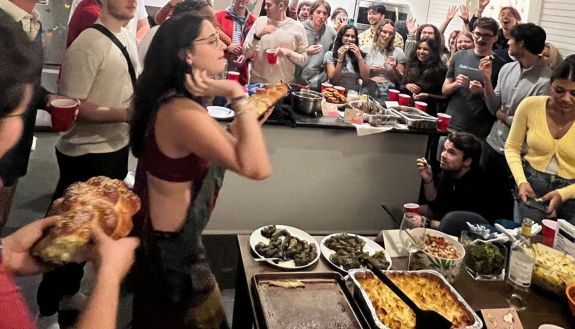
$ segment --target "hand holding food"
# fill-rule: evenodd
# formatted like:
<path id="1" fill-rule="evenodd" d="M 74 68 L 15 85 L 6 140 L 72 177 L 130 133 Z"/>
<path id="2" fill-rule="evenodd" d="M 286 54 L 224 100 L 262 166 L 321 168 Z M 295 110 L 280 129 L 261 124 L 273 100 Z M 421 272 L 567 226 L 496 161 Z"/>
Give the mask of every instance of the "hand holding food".
<path id="1" fill-rule="evenodd" d="M 465 88 L 469 87 L 470 81 L 469 77 L 465 76 L 467 75 L 459 74 L 455 79 L 455 81 L 459 87 L 465 87 Z"/>
<path id="2" fill-rule="evenodd" d="M 250 109 L 255 110 L 258 115 L 259 116 L 265 113 L 284 97 L 288 92 L 289 90 L 286 84 L 269 84 L 264 87 L 257 90 L 253 95 L 249 97 L 247 102 L 243 105 Z"/>
<path id="3" fill-rule="evenodd" d="M 49 263 L 56 264 L 65 264 L 71 262 L 81 262 L 85 261 L 90 250 L 93 230 L 92 225 L 98 225 L 108 235 L 114 239 L 119 239 L 128 235 L 132 227 L 132 216 L 139 211 L 141 205 L 140 200 L 133 192 L 128 189 L 122 181 L 100 176 L 92 178 L 85 182 L 75 183 L 68 187 L 63 197 L 55 200 L 49 212 L 56 215 L 55 225 L 47 231 L 46 235 L 33 247 L 32 254 Z"/>
<path id="4" fill-rule="evenodd" d="M 1 267 L 5 270 L 20 275 L 30 275 L 40 273 L 50 269 L 40 262 L 32 256 L 31 249 L 45 233 L 46 230 L 55 225 L 58 219 L 57 216 L 53 216 L 35 221 L 29 224 L 24 226 L 10 235 L 2 239 L 2 260 Z"/>
<path id="5" fill-rule="evenodd" d="M 433 179 L 431 166 L 428 164 L 425 158 L 418 158 L 416 161 L 416 165 L 425 184 L 426 183 L 430 183 Z"/>

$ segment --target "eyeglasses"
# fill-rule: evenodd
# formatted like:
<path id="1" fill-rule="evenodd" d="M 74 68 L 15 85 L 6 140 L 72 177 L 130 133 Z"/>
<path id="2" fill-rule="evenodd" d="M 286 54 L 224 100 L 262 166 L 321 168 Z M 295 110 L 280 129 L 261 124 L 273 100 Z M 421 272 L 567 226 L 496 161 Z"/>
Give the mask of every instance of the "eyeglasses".
<path id="1" fill-rule="evenodd" d="M 471 34 L 477 39 L 479 39 L 484 38 L 482 39 L 490 38 L 494 37 L 494 35 L 485 33 L 482 33 L 475 31 Z"/>
<path id="2" fill-rule="evenodd" d="M 219 37 L 217 33 L 215 33 L 207 37 L 194 40 L 193 42 L 196 43 L 204 43 L 209 45 L 215 48 L 218 47 L 219 43 Z M 207 42 L 202 42 L 205 41 Z"/>

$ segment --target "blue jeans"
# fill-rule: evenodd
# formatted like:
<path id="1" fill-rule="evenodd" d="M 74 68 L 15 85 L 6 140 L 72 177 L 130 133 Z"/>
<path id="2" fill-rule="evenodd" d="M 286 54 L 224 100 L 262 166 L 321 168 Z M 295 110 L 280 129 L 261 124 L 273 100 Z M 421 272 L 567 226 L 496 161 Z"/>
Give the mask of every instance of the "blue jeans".
<path id="1" fill-rule="evenodd" d="M 523 167 L 526 178 L 528 182 L 531 186 L 537 197 L 541 197 L 554 190 L 563 188 L 573 184 L 575 184 L 575 179 L 566 179 L 554 174 L 547 173 L 535 170 L 527 162 L 523 162 Z M 564 200 L 556 209 L 557 218 L 565 220 L 575 225 L 575 199 L 571 199 L 569 200 Z M 520 203 L 516 209 L 520 218 L 528 217 L 540 223 L 545 214 L 533 209 L 527 207 L 522 203 Z"/>

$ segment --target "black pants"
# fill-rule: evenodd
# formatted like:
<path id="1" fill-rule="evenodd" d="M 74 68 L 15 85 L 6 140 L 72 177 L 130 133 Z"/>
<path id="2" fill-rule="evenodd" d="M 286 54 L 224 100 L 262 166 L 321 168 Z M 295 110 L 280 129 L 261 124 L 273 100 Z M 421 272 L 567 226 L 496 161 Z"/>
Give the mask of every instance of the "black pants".
<path id="1" fill-rule="evenodd" d="M 504 155 L 499 153 L 488 144 L 485 141 L 482 145 L 482 150 L 481 165 L 490 183 L 492 195 L 490 198 L 491 202 L 496 203 L 490 207 L 493 211 L 493 219 L 513 219 L 513 210 L 514 200 L 513 193 L 515 186 L 515 182 Z"/>
<path id="2" fill-rule="evenodd" d="M 52 198 L 52 201 L 62 196 L 66 188 L 73 183 L 80 181 L 85 181 L 90 178 L 96 176 L 106 176 L 111 178 L 123 180 L 127 174 L 128 168 L 128 163 L 129 147 L 127 146 L 119 150 L 111 153 L 90 154 L 74 157 L 67 156 L 57 150 L 56 151 L 57 160 L 60 173 L 58 184 Z M 58 306 L 61 299 L 64 295 L 72 295 L 78 292 L 83 274 L 83 264 L 71 263 L 55 270 L 44 274 L 38 290 L 37 298 L 40 314 L 44 316 L 48 316 L 52 315 L 58 311 Z"/>

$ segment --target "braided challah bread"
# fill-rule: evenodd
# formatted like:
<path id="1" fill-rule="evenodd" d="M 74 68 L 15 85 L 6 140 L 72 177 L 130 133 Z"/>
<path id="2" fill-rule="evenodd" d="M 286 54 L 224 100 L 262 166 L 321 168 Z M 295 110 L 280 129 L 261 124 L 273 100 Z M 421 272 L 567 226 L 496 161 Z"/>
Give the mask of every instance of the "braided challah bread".
<path id="1" fill-rule="evenodd" d="M 271 84 L 267 85 L 263 88 L 257 90 L 253 95 L 248 98 L 247 103 L 248 107 L 256 111 L 258 115 L 262 115 L 264 113 L 278 102 L 287 94 L 289 90 L 287 85 L 282 83 L 277 84 Z"/>
<path id="2" fill-rule="evenodd" d="M 132 227 L 132 216 L 139 210 L 141 205 L 140 200 L 122 181 L 101 176 L 91 178 L 85 182 L 77 182 L 68 187 L 62 197 L 54 201 L 50 210 L 50 215 L 58 216 L 59 220 L 33 248 L 32 254 L 49 263 L 60 264 L 85 261 L 89 249 L 93 224 L 98 224 L 104 232 L 114 239 L 119 239 L 128 235 Z"/>

